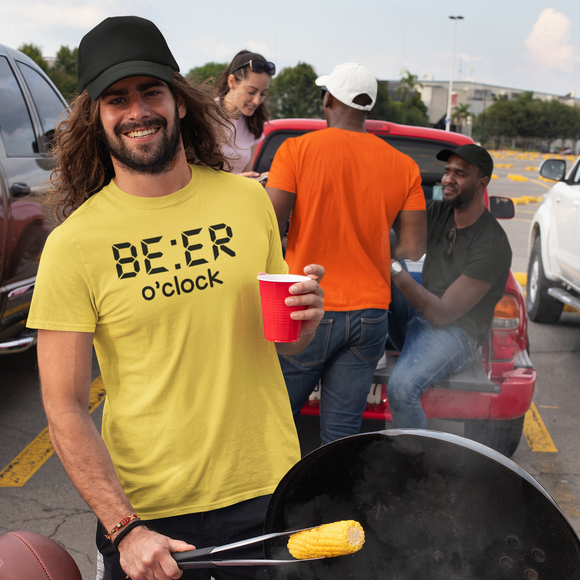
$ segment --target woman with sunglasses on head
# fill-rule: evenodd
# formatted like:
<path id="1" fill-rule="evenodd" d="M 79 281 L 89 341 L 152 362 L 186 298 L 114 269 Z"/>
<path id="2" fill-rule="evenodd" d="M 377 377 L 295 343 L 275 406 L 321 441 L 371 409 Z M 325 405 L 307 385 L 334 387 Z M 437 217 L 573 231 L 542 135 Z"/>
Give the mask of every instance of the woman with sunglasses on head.
<path id="1" fill-rule="evenodd" d="M 264 102 L 270 85 L 271 79 L 275 72 L 275 65 L 271 62 L 266 61 L 262 55 L 245 50 L 241 50 L 234 58 L 221 75 L 218 81 L 217 88 L 219 99 L 231 116 L 232 122 L 235 128 L 235 138 L 232 146 L 223 146 L 223 152 L 230 162 L 232 172 L 248 177 L 261 179 L 267 175 L 251 171 L 254 159 L 256 147 L 264 138 L 263 131 L 264 124 L 268 119 L 268 113 Z"/>

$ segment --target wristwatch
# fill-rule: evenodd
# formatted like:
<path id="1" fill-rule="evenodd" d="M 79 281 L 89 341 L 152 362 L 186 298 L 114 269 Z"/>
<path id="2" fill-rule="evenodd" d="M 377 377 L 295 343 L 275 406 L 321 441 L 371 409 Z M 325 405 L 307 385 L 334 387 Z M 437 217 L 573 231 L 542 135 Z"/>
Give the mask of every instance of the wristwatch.
<path id="1" fill-rule="evenodd" d="M 398 261 L 395 261 L 391 263 L 391 268 L 390 270 L 391 276 L 395 276 L 403 271 L 403 267 L 402 266 Z"/>

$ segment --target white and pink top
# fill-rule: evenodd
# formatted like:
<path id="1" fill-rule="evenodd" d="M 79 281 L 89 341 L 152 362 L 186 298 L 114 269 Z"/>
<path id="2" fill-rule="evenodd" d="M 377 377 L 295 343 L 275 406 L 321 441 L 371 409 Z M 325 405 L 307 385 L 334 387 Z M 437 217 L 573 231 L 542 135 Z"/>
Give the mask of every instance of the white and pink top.
<path id="1" fill-rule="evenodd" d="M 231 172 L 235 174 L 239 174 L 243 172 L 247 165 L 250 161 L 252 152 L 252 147 L 261 142 L 264 138 L 263 134 L 257 139 L 250 131 L 247 124 L 246 118 L 243 114 L 239 119 L 230 120 L 236 129 L 235 144 L 235 148 L 224 145 L 222 148 L 224 154 L 229 160 L 232 167 Z"/>

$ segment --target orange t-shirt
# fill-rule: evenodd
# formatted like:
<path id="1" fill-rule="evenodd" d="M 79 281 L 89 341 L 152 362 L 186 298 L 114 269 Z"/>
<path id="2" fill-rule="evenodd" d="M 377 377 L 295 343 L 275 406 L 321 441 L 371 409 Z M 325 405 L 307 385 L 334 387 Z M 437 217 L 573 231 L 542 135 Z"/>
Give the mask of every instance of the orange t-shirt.
<path id="1" fill-rule="evenodd" d="M 325 310 L 348 311 L 370 308 L 388 309 L 391 300 L 390 287 L 390 231 L 399 211 L 425 210 L 425 200 L 418 166 L 410 157 L 400 152 L 373 134 L 328 128 L 285 141 L 276 153 L 268 178 L 268 187 L 284 190 L 295 194 L 296 198 L 291 217 L 286 257 L 291 273 L 303 273 L 304 266 L 314 263 L 322 265 L 326 271 L 322 284 L 325 291 Z"/>

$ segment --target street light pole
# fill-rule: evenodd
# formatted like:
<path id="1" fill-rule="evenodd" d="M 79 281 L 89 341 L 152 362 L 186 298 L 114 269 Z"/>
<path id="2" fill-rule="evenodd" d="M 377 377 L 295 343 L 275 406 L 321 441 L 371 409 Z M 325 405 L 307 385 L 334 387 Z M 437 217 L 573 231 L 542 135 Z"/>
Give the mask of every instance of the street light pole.
<path id="1" fill-rule="evenodd" d="M 451 116 L 452 94 L 453 87 L 454 65 L 456 43 L 457 21 L 464 19 L 463 16 L 449 16 L 450 19 L 454 20 L 454 36 L 452 56 L 451 70 L 451 74 L 449 83 L 448 98 L 446 120 L 445 126 L 445 130 L 449 132 L 451 124 Z"/>

